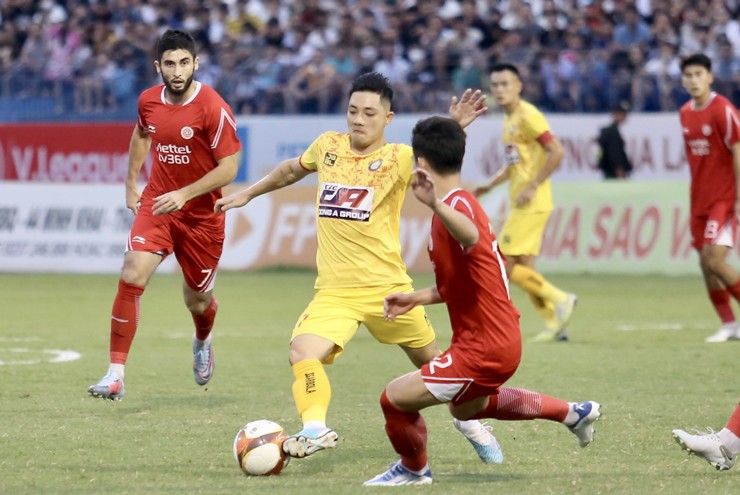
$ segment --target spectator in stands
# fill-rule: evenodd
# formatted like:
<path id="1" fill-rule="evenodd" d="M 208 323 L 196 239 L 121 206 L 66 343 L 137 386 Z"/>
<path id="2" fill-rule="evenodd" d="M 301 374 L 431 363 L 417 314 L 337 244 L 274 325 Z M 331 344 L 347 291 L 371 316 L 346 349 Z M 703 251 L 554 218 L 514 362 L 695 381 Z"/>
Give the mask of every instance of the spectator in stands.
<path id="1" fill-rule="evenodd" d="M 327 113 L 331 94 L 327 89 L 330 85 L 335 70 L 333 66 L 326 62 L 323 51 L 316 49 L 310 62 L 301 68 L 290 77 L 285 95 L 286 111 L 290 113 Z"/>
<path id="2" fill-rule="evenodd" d="M 399 59 L 422 71 L 398 83 L 401 93 L 412 86 L 427 93 L 399 99 L 402 106 L 422 111 L 440 110 L 439 94 L 451 92 L 464 54 L 480 49 L 486 70 L 500 62 L 512 62 L 529 71 L 528 91 L 543 95 L 538 102 L 547 110 L 607 111 L 608 101 L 629 99 L 634 110 L 672 110 L 688 96 L 672 79 L 656 75 L 669 50 L 663 43 L 672 44 L 674 56 L 703 50 L 729 71 L 740 54 L 740 29 L 737 2 L 656 0 L 637 2 L 527 0 L 429 0 L 422 2 L 355 0 L 351 3 L 328 0 L 232 0 L 214 3 L 209 10 L 204 2 L 174 2 L 135 0 L 116 2 L 75 2 L 16 0 L 0 3 L 0 95 L 10 98 L 49 96 L 55 96 L 58 109 L 69 109 L 73 95 L 83 112 L 96 107 L 101 85 L 121 99 L 154 83 L 156 77 L 149 62 L 155 38 L 168 27 L 187 27 L 195 34 L 201 53 L 213 55 L 208 70 L 204 64 L 202 78 L 212 77 L 214 84 L 233 89 L 221 92 L 237 112 L 285 112 L 282 97 L 289 79 L 309 62 L 318 48 L 329 58 L 341 46 L 347 63 L 356 62 L 358 70 L 371 71 L 388 58 L 382 47 L 392 43 L 394 64 Z M 258 93 L 266 91 L 263 66 L 261 76 L 253 73 L 267 45 L 276 47 L 280 75 L 271 91 L 275 97 L 270 104 L 254 104 Z M 124 77 L 103 83 L 93 68 L 106 55 Z M 737 94 L 738 80 L 726 77 L 718 82 L 729 97 Z M 573 44 L 553 60 L 552 48 L 563 51 L 572 34 L 581 37 L 581 44 L 575 52 Z M 118 55 L 123 47 L 131 47 L 134 63 L 121 61 Z M 233 65 L 240 77 L 223 73 L 222 62 Z M 345 77 L 338 70 L 330 82 L 335 88 Z M 59 25 L 65 24 L 67 32 L 61 39 Z M 604 62 L 610 80 L 604 85 Z M 222 53 L 233 49 L 233 60 Z M 48 56 L 52 47 L 60 56 Z M 727 41 L 731 45 L 732 57 L 727 53 Z M 416 53 L 425 54 L 422 62 Z"/>
<path id="3" fill-rule="evenodd" d="M 650 40 L 650 27 L 641 19 L 637 9 L 633 4 L 626 7 L 622 14 L 622 20 L 617 23 L 614 32 L 614 42 L 624 48 L 639 44 L 646 46 Z"/>
<path id="4" fill-rule="evenodd" d="M 47 58 L 47 42 L 44 27 L 39 23 L 34 23 L 29 26 L 27 36 L 22 46 L 19 57 L 11 63 L 8 71 L 3 70 L 4 96 L 8 98 L 12 94 L 20 98 L 32 96 L 38 96 L 44 68 Z M 11 47 L 12 54 L 12 40 L 8 40 Z"/>

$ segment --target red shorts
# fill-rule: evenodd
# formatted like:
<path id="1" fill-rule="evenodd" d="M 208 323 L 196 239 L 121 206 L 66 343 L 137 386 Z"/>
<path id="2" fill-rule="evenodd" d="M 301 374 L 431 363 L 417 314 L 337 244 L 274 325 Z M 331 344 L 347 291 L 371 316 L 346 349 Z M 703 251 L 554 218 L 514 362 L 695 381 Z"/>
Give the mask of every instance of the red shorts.
<path id="1" fill-rule="evenodd" d="M 695 249 L 701 250 L 704 245 L 717 245 L 730 247 L 734 247 L 735 240 L 737 229 L 737 220 L 734 211 L 734 205 L 727 203 L 717 203 L 710 211 L 708 215 L 698 216 L 691 216 L 691 222 L 692 244 Z"/>
<path id="2" fill-rule="evenodd" d="M 514 357 L 507 361 L 499 363 L 489 363 L 484 367 L 479 364 L 472 364 L 471 359 L 466 359 L 466 355 L 458 352 L 452 347 L 431 361 L 421 367 L 421 375 L 426 387 L 438 400 L 455 404 L 464 403 L 479 397 L 497 394 L 499 387 L 505 383 L 515 372 L 519 364 L 520 357 Z"/>
<path id="3" fill-rule="evenodd" d="M 140 210 L 134 220 L 129 236 L 126 251 L 140 251 L 161 254 L 164 258 L 173 252 L 181 268 L 185 281 L 190 288 L 198 292 L 207 292 L 213 290 L 219 260 L 222 253 L 225 234 L 222 225 L 215 225 L 200 221 L 189 221 L 173 215 L 154 216 L 150 214 L 145 214 Z"/>

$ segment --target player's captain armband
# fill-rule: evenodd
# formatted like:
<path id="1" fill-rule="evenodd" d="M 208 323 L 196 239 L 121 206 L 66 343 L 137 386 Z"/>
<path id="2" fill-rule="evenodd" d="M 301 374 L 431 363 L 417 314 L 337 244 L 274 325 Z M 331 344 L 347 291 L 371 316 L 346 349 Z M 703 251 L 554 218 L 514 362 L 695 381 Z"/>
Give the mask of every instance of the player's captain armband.
<path id="1" fill-rule="evenodd" d="M 507 144 L 504 148 L 504 162 L 509 166 L 517 165 L 520 161 L 520 157 L 518 149 L 515 144 Z"/>
<path id="2" fill-rule="evenodd" d="M 538 143 L 543 147 L 545 147 L 556 137 L 548 130 L 541 134 L 537 139 Z"/>

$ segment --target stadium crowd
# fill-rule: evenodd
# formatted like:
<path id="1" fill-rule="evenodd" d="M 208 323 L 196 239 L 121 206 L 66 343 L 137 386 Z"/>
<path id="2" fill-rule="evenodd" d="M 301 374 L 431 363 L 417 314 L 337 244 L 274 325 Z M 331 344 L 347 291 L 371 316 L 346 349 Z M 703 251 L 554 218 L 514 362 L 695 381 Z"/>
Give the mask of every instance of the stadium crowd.
<path id="1" fill-rule="evenodd" d="M 152 64 L 154 40 L 169 26 L 192 31 L 199 44 L 200 69 L 196 78 L 216 88 L 238 114 L 341 113 L 349 82 L 360 72 L 375 70 L 387 75 L 396 89 L 395 110 L 411 112 L 441 111 L 447 107 L 450 94 L 458 94 L 466 87 L 488 88 L 488 71 L 496 62 L 516 63 L 526 81 L 524 97 L 547 112 L 605 112 L 616 102 L 629 101 L 635 111 L 675 111 L 688 97 L 680 85 L 679 57 L 699 50 L 713 58 L 716 88 L 737 104 L 740 100 L 740 46 L 739 1 L 733 0 L 203 0 L 0 0 L 0 98 L 23 99 L 52 98 L 58 113 L 100 114 L 131 106 L 142 89 L 160 81 Z"/>

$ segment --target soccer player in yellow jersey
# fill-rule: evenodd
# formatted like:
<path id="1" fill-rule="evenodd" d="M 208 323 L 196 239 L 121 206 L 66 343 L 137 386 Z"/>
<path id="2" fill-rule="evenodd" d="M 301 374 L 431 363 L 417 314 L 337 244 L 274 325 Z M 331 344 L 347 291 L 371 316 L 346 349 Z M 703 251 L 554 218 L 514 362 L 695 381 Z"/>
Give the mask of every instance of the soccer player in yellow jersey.
<path id="1" fill-rule="evenodd" d="M 318 248 L 316 261 L 318 274 L 315 285 L 315 295 L 296 323 L 291 340 L 289 358 L 294 373 L 293 396 L 303 423 L 302 431 L 285 439 L 283 450 L 293 457 L 304 457 L 320 450 L 337 446 L 337 434 L 325 424 L 332 391 L 324 365 L 333 363 L 362 323 L 379 342 L 399 345 L 418 368 L 440 354 L 433 330 L 421 306 L 392 321 L 384 320 L 384 297 L 395 292 L 414 292 L 402 258 L 399 232 L 401 207 L 412 178 L 413 159 L 411 146 L 386 142 L 384 131 L 394 115 L 391 109 L 393 91 L 386 77 L 378 73 L 367 73 L 358 77 L 351 86 L 347 114 L 348 133 L 327 132 L 318 137 L 301 156 L 285 160 L 259 182 L 216 202 L 216 212 L 243 206 L 258 196 L 292 184 L 311 173 L 319 173 L 316 204 Z M 466 436 L 484 462 L 501 462 L 502 455 L 495 438 L 479 421 L 455 422 L 456 427 Z M 482 92 L 467 90 L 460 99 L 452 97 L 450 116 L 465 127 L 486 110 Z"/>
<path id="2" fill-rule="evenodd" d="M 498 237 L 500 249 L 506 257 L 506 268 L 510 281 L 524 289 L 545 321 L 546 329 L 529 341 L 567 340 L 567 327 L 577 300 L 575 295 L 567 293 L 553 285 L 535 270 L 535 261 L 540 252 L 545 226 L 553 208 L 553 204 L 549 177 L 558 168 L 564 155 L 562 145 L 552 133 L 545 117 L 534 105 L 521 99 L 522 83 L 518 70 L 513 64 L 499 64 L 494 67 L 490 76 L 493 97 L 505 113 L 503 139 L 505 164 L 490 179 L 488 183 L 473 190 L 476 196 L 486 193 L 498 184 L 509 180 L 510 212 Z"/>

